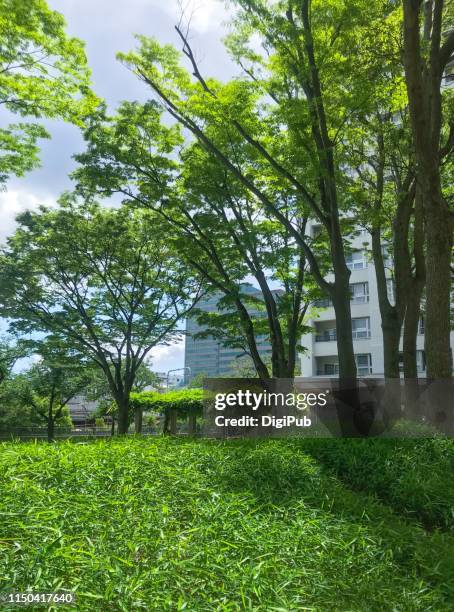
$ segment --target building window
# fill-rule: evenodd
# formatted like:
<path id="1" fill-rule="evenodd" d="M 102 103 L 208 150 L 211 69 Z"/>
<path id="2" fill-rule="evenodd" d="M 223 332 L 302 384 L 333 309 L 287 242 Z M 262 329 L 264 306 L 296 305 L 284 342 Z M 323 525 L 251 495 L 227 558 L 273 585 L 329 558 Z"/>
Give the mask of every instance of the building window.
<path id="1" fill-rule="evenodd" d="M 324 308 L 331 307 L 333 304 L 331 299 L 327 297 L 327 298 L 320 299 L 315 301 L 314 304 L 317 307 Z"/>
<path id="2" fill-rule="evenodd" d="M 357 339 L 370 338 L 370 317 L 363 317 L 361 318 L 356 318 L 352 319 L 352 333 L 353 339 Z"/>
<path id="3" fill-rule="evenodd" d="M 355 356 L 355 360 L 357 368 L 357 376 L 365 376 L 372 373 L 372 362 L 370 354 L 359 354 Z"/>
<path id="4" fill-rule="evenodd" d="M 350 285 L 351 299 L 352 303 L 369 303 L 369 282 L 364 282 L 362 283 L 355 283 Z"/>
<path id="5" fill-rule="evenodd" d="M 317 342 L 325 342 L 336 341 L 337 339 L 337 335 L 335 327 L 334 328 L 321 330 L 316 333 L 315 340 Z"/>
<path id="6" fill-rule="evenodd" d="M 318 224 L 314 225 L 313 225 L 311 229 L 311 235 L 313 239 L 317 238 L 320 234 L 322 230 L 322 226 Z"/>
<path id="7" fill-rule="evenodd" d="M 347 267 L 351 270 L 365 269 L 368 265 L 363 251 L 354 251 L 351 253 L 346 254 L 346 263 Z"/>
<path id="8" fill-rule="evenodd" d="M 336 363 L 325 363 L 324 365 L 323 374 L 329 376 L 338 375 L 339 373 L 339 364 L 335 362 Z"/>

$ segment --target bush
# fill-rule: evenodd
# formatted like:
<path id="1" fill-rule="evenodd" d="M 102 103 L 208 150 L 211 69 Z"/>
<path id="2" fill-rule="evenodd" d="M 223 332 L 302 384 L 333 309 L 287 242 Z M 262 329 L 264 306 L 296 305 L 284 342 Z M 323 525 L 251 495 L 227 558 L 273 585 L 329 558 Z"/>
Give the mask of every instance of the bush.
<path id="1" fill-rule="evenodd" d="M 144 412 L 149 411 L 164 413 L 171 410 L 176 410 L 179 418 L 185 418 L 190 414 L 194 414 L 197 416 L 201 416 L 203 412 L 203 389 L 182 389 L 184 390 L 172 391 L 165 393 L 161 393 L 150 391 L 146 391 L 139 393 L 131 393 L 130 406 L 135 410 L 142 409 Z"/>

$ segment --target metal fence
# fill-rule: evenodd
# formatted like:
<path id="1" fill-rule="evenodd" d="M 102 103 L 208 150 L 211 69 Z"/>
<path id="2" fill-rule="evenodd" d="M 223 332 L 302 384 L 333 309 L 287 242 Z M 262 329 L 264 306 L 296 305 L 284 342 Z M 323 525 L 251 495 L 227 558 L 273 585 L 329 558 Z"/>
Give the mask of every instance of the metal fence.
<path id="1" fill-rule="evenodd" d="M 91 438 L 111 437 L 111 429 L 106 427 L 84 426 L 86 427 L 66 428 L 54 428 L 54 439 L 67 439 L 88 437 Z M 24 440 L 47 440 L 48 434 L 46 428 L 13 428 L 6 431 L 0 431 L 0 441 L 5 441 L 17 439 Z M 155 428 L 149 427 L 143 427 L 141 435 L 155 435 L 159 432 Z M 127 433 L 134 434 L 133 430 Z"/>

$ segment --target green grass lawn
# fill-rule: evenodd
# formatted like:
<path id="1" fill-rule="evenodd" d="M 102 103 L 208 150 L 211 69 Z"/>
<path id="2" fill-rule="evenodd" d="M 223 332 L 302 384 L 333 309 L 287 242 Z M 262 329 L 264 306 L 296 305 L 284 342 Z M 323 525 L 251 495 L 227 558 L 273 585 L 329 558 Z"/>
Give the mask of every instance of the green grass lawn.
<path id="1" fill-rule="evenodd" d="M 8 443 L 0 446 L 0 589 L 44 591 L 73 590 L 78 594 L 77 610 L 262 610 L 373 611 L 454 610 L 454 538 L 448 518 L 452 517 L 453 471 L 446 473 L 446 465 L 453 465 L 454 449 L 450 440 L 383 441 L 385 446 L 369 441 L 289 441 L 198 441 L 157 438 L 54 444 Z M 415 470 L 424 481 L 412 498 L 410 483 Z M 368 468 L 376 455 L 378 463 L 372 471 Z M 443 484 L 427 485 L 442 478 Z M 354 478 L 355 469 L 364 476 Z M 402 488 L 393 481 L 399 477 Z"/>

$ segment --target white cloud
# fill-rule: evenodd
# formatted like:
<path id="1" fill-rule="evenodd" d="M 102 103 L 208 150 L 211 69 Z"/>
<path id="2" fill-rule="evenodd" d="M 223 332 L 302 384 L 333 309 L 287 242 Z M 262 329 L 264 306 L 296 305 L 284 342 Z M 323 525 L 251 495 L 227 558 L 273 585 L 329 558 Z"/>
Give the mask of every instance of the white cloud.
<path id="1" fill-rule="evenodd" d="M 14 219 L 18 214 L 27 210 L 37 209 L 41 204 L 49 206 L 54 205 L 55 201 L 49 197 L 45 198 L 38 198 L 32 194 L 24 190 L 11 190 L 9 191 L 0 192 L 0 217 L 1 221 L 0 230 L 0 244 L 4 243 L 6 237 L 13 232 L 16 224 Z"/>
<path id="2" fill-rule="evenodd" d="M 157 346 L 150 352 L 150 356 L 153 371 L 166 372 L 171 369 L 182 368 L 184 365 L 184 338 L 182 340 L 175 344 Z"/>
<path id="3" fill-rule="evenodd" d="M 151 4 L 157 8 L 164 10 L 177 24 L 180 19 L 182 12 L 184 13 L 184 21 L 190 20 L 191 29 L 201 33 L 211 32 L 219 30 L 232 12 L 231 10 L 227 9 L 224 3 L 219 0 L 170 0 L 166 3 L 161 0 L 152 0 Z"/>

